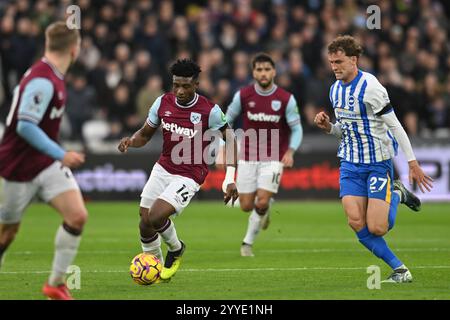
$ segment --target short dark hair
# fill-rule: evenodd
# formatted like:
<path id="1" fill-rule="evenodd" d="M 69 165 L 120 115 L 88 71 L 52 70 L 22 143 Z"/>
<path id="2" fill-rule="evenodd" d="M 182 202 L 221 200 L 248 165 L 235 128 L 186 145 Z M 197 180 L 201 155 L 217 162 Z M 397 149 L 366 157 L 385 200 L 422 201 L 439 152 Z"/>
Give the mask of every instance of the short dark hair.
<path id="1" fill-rule="evenodd" d="M 255 68 L 257 63 L 263 63 L 267 62 L 271 64 L 273 68 L 275 68 L 275 64 L 271 56 L 265 53 L 259 53 L 255 55 L 252 61 L 252 66 L 253 70 Z"/>
<path id="2" fill-rule="evenodd" d="M 179 59 L 170 67 L 170 71 L 173 76 L 188 77 L 192 77 L 193 79 L 197 79 L 201 70 L 197 63 L 190 59 Z"/>
<path id="3" fill-rule="evenodd" d="M 331 42 L 328 46 L 328 52 L 329 54 L 339 52 L 337 51 L 342 51 L 346 54 L 345 55 L 350 57 L 353 56 L 360 57 L 363 51 L 362 47 L 361 46 L 356 40 L 354 37 L 348 35 L 344 35 L 338 37 Z"/>

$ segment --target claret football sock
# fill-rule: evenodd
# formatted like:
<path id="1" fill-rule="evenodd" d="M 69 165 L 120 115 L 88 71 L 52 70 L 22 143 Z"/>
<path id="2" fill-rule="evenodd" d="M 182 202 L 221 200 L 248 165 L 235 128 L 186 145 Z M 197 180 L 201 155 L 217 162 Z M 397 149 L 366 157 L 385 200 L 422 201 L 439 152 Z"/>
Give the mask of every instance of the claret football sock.
<path id="1" fill-rule="evenodd" d="M 50 286 L 56 286 L 60 285 L 64 283 L 64 278 L 68 268 L 72 263 L 77 253 L 81 238 L 81 230 L 77 230 L 68 226 L 65 222 L 64 224 L 59 227 L 55 239 L 55 253 L 52 267 L 52 271 L 49 278 L 48 282 Z"/>
<path id="2" fill-rule="evenodd" d="M 177 236 L 177 234 L 174 223 L 169 219 L 168 219 L 164 227 L 158 230 L 158 232 L 163 239 L 166 244 L 167 244 L 169 252 L 170 251 L 176 251 L 181 249 L 182 245 L 180 241 Z"/>
<path id="3" fill-rule="evenodd" d="M 381 259 L 389 265 L 393 269 L 397 268 L 403 264 L 395 255 L 390 249 L 385 241 L 383 237 L 377 236 L 369 232 L 368 227 L 366 226 L 358 232 L 356 232 L 358 238 L 361 243 L 370 251 L 376 256 Z"/>

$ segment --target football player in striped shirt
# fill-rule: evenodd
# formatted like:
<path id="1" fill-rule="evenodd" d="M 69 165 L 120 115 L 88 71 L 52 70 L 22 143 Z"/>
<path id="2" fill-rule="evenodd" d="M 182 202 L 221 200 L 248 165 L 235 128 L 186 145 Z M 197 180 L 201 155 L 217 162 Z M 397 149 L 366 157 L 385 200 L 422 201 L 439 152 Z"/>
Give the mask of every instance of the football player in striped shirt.
<path id="1" fill-rule="evenodd" d="M 394 225 L 399 203 L 403 203 L 416 212 L 420 210 L 420 200 L 403 186 L 400 180 L 393 181 L 393 169 L 392 158 L 396 155 L 398 145 L 405 154 L 409 165 L 409 183 L 416 182 L 423 193 L 432 189 L 432 179 L 424 173 L 417 161 L 406 133 L 396 116 L 386 90 L 372 74 L 359 70 L 357 66 L 358 59 L 362 52 L 361 46 L 350 36 L 340 36 L 328 45 L 328 58 L 337 80 L 330 88 L 329 96 L 337 121 L 333 125 L 325 112 L 318 113 L 315 118 L 316 125 L 327 133 L 340 137 L 338 156 L 341 160 L 340 171 L 340 196 L 350 226 L 356 233 L 358 239 L 366 248 L 392 268 L 393 272 L 385 282 L 399 283 L 412 281 L 412 274 L 405 265 L 390 249 L 383 237 Z"/>

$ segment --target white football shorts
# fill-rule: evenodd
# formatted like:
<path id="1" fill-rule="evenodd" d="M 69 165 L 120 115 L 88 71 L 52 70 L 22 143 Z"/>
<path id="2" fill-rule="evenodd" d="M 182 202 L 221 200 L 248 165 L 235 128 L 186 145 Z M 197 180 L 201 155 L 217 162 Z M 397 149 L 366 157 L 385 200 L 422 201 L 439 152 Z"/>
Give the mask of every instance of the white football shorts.
<path id="1" fill-rule="evenodd" d="M 144 208 L 151 208 L 154 202 L 158 198 L 164 200 L 173 206 L 176 210 L 176 214 L 180 214 L 187 206 L 193 197 L 200 189 L 200 185 L 192 179 L 187 177 L 172 174 L 166 171 L 159 163 L 155 163 L 149 178 L 141 194 L 141 199 L 140 206 Z"/>
<path id="2" fill-rule="evenodd" d="M 278 161 L 268 161 L 264 162 L 250 161 L 239 160 L 238 164 L 237 177 L 237 188 L 239 193 L 254 193 L 258 189 L 266 190 L 276 194 L 278 191 L 283 171 L 283 164 Z"/>
<path id="3" fill-rule="evenodd" d="M 33 180 L 25 182 L 20 182 L 3 180 L 3 204 L 0 209 L 0 223 L 9 224 L 19 223 L 26 208 L 36 195 L 47 203 L 60 194 L 70 190 L 79 190 L 79 187 L 70 169 L 62 165 L 61 161 L 56 161 L 38 174 Z"/>

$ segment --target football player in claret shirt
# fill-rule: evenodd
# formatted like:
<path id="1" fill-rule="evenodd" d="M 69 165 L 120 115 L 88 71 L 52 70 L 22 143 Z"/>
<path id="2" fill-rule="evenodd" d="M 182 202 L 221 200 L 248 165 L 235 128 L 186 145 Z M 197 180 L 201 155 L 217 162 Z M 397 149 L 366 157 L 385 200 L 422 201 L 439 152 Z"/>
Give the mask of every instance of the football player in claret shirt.
<path id="1" fill-rule="evenodd" d="M 421 201 L 403 185 L 400 180 L 394 181 L 392 159 L 397 152 L 398 144 L 408 159 L 410 183 L 415 181 L 423 192 L 432 188 L 432 179 L 424 173 L 416 159 L 408 137 L 397 117 L 391 104 L 386 90 L 373 75 L 358 69 L 357 63 L 363 49 L 352 36 L 340 36 L 328 45 L 328 58 L 337 80 L 330 88 L 329 96 L 337 121 L 333 125 L 325 112 L 318 113 L 314 120 L 317 126 L 329 134 L 337 136 L 340 140 L 338 155 L 340 159 L 340 196 L 350 226 L 355 232 L 359 242 L 377 257 L 381 259 L 394 270 L 385 282 L 400 283 L 413 281 L 410 271 L 388 246 L 383 237 L 394 225 L 397 213 L 398 204 L 403 203 L 415 211 L 420 211 Z"/>
<path id="2" fill-rule="evenodd" d="M 186 247 L 184 242 L 179 239 L 173 222 L 170 217 L 181 212 L 189 203 L 204 181 L 208 173 L 208 166 L 203 155 L 211 142 L 203 136 L 212 131 L 218 133 L 220 138 L 226 139 L 227 147 L 227 171 L 223 185 L 225 189 L 224 200 L 226 204 L 230 199 L 234 202 L 238 196 L 234 180 L 237 158 L 237 154 L 234 133 L 229 127 L 219 106 L 196 92 L 199 84 L 198 77 L 201 71 L 198 65 L 191 60 L 183 59 L 175 62 L 170 68 L 173 82 L 173 92 L 166 93 L 156 99 L 150 109 L 146 124 L 131 137 L 122 138 L 118 147 L 121 152 L 126 152 L 129 147 L 139 148 L 145 145 L 160 126 L 163 133 L 163 145 L 160 158 L 154 165 L 150 176 L 141 194 L 140 209 L 140 222 L 139 227 L 143 252 L 155 255 L 163 262 L 163 269 L 161 273 L 161 279 L 166 282 L 175 274 L 179 267 L 181 259 Z M 168 247 L 168 251 L 164 261 L 161 248 L 161 237 Z M 184 150 L 181 156 L 179 151 L 180 143 L 187 143 L 190 148 Z"/>
<path id="3" fill-rule="evenodd" d="M 274 84 L 276 74 L 275 63 L 269 55 L 262 53 L 255 56 L 252 61 L 253 76 L 255 83 L 241 89 L 234 95 L 233 99 L 226 112 L 227 119 L 231 124 L 241 113 L 243 118 L 243 128 L 244 135 L 241 140 L 237 178 L 237 186 L 240 194 L 239 199 L 241 209 L 246 212 L 252 212 L 249 216 L 247 231 L 241 246 L 241 256 L 254 256 L 252 246 L 260 229 L 267 229 L 269 222 L 270 207 L 273 197 L 278 191 L 284 167 L 292 167 L 294 154 L 301 144 L 303 132 L 296 100 L 292 94 Z M 257 140 L 251 140 L 252 135 Z"/>
<path id="4" fill-rule="evenodd" d="M 5 198 L 0 210 L 0 259 L 17 234 L 24 211 L 36 194 L 47 202 L 61 214 L 63 221 L 57 232 L 55 240 L 55 252 L 51 274 L 43 289 L 44 295 L 51 299 L 71 300 L 72 298 L 66 286 L 64 277 L 68 268 L 75 258 L 80 241 L 83 227 L 87 219 L 87 211 L 79 187 L 69 168 L 79 167 L 84 161 L 84 154 L 72 151 L 65 151 L 57 142 L 60 124 L 65 109 L 66 95 L 64 76 L 71 64 L 78 56 L 80 49 L 80 36 L 77 29 L 69 30 L 64 22 L 56 22 L 46 28 L 45 56 L 35 63 L 23 76 L 15 91 L 10 111 L 6 121 L 6 129 L 0 147 L 0 174 L 4 179 L 4 190 Z"/>

